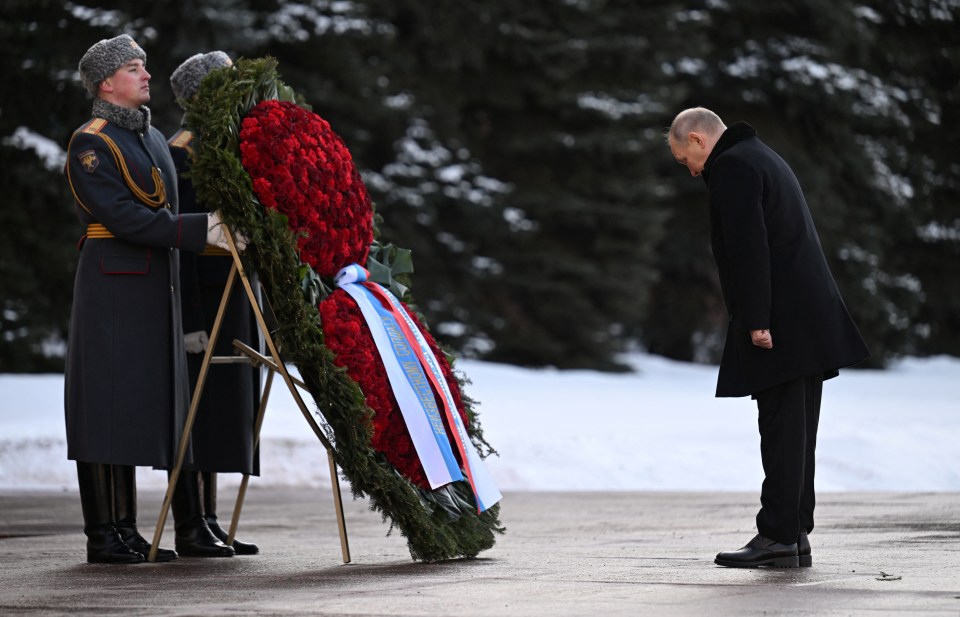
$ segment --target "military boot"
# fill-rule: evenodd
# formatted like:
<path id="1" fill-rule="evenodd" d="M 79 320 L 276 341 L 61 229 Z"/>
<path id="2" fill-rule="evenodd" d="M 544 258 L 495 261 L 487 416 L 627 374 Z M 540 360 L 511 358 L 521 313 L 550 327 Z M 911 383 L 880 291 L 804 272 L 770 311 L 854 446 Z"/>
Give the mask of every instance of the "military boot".
<path id="1" fill-rule="evenodd" d="M 173 496 L 172 505 L 175 523 L 175 543 L 177 551 L 183 556 L 196 557 L 232 557 L 235 553 L 233 548 L 224 544 L 210 529 L 203 515 L 199 481 L 199 472 L 186 470 L 180 474 Z"/>
<path id="2" fill-rule="evenodd" d="M 216 537 L 226 544 L 229 536 L 227 532 L 219 525 L 216 512 L 217 508 L 217 473 L 203 472 L 202 477 L 204 504 L 204 515 L 208 526 Z M 232 546 L 237 555 L 253 555 L 258 554 L 260 548 L 255 544 L 242 542 L 234 538 Z"/>
<path id="3" fill-rule="evenodd" d="M 143 563 L 144 556 L 126 545 L 118 532 L 113 514 L 111 470 L 109 465 L 77 461 L 78 480 L 84 523 L 84 532 L 87 537 L 87 562 L 92 563 L 128 564 Z"/>
<path id="4" fill-rule="evenodd" d="M 112 465 L 112 478 L 114 494 L 113 510 L 118 531 L 125 544 L 147 558 L 152 545 L 139 533 L 137 526 L 137 504 L 135 467 L 130 466 Z M 155 562 L 168 562 L 177 559 L 178 555 L 174 550 L 158 548 L 155 558 Z"/>

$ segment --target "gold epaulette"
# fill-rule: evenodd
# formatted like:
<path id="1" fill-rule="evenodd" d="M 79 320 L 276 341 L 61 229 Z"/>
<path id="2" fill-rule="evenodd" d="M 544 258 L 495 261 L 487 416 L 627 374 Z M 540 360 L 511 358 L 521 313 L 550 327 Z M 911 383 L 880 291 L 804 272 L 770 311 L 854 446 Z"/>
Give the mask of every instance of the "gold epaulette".
<path id="1" fill-rule="evenodd" d="M 183 148 L 189 150 L 194 136 L 192 132 L 188 130 L 182 129 L 176 133 L 169 143 L 171 147 Z"/>
<path id="2" fill-rule="evenodd" d="M 100 118 L 93 118 L 86 126 L 81 129 L 81 132 L 89 134 L 99 134 L 103 127 L 108 123 L 107 120 Z"/>

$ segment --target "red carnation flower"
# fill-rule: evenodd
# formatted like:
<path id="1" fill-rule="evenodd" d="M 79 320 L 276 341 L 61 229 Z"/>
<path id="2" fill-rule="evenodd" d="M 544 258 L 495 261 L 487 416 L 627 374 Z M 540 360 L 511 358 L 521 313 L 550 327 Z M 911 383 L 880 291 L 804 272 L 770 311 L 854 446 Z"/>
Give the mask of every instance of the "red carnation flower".
<path id="1" fill-rule="evenodd" d="M 264 101 L 252 108 L 243 121 L 240 136 L 241 162 L 253 181 L 254 192 L 264 206 L 285 214 L 297 240 L 301 261 L 310 265 L 320 276 L 332 277 L 344 266 L 354 263 L 365 263 L 373 237 L 371 201 L 347 148 L 322 118 L 289 102 Z"/>

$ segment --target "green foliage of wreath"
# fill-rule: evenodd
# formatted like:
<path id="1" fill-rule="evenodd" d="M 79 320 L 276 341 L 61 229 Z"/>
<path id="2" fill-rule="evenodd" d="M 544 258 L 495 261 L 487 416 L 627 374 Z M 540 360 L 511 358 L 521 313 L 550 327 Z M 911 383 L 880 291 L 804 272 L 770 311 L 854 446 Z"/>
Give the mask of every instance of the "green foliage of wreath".
<path id="1" fill-rule="evenodd" d="M 478 516 L 469 484 L 463 480 L 429 492 L 412 484 L 371 447 L 371 412 L 359 387 L 335 364 L 331 351 L 325 347 L 317 303 L 332 287 L 298 259 L 295 240 L 284 215 L 263 207 L 255 196 L 250 179 L 240 163 L 239 142 L 241 122 L 249 110 L 260 101 L 274 99 L 293 102 L 310 110 L 303 100 L 279 79 L 274 58 L 239 60 L 232 67 L 216 70 L 204 79 L 198 93 L 187 106 L 186 126 L 196 134 L 191 175 L 200 202 L 209 210 L 219 210 L 226 223 L 249 239 L 249 246 L 242 256 L 245 266 L 257 272 L 279 325 L 272 335 L 283 353 L 284 361 L 295 364 L 313 399 L 334 449 L 334 458 L 351 487 L 354 497 L 368 497 L 372 509 L 376 511 L 405 537 L 413 560 L 435 561 L 474 556 L 494 545 L 496 534 L 505 532 L 498 518 L 499 503 Z M 381 284 L 385 284 L 412 306 L 408 284 L 412 265 L 408 251 L 375 241 L 368 267 Z M 468 434 L 483 457 L 495 452 L 484 439 L 472 401 L 464 395 L 469 421 Z"/>

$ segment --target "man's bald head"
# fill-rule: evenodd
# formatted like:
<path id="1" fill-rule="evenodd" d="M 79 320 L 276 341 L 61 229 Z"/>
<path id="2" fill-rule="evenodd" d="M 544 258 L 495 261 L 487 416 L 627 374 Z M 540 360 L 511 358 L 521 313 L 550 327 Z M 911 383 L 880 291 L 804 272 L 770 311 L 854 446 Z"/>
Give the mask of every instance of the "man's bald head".
<path id="1" fill-rule="evenodd" d="M 667 140 L 673 154 L 678 163 L 687 167 L 693 176 L 698 176 L 702 173 L 704 165 L 715 145 L 726 128 L 719 116 L 710 110 L 702 107 L 685 109 L 676 116 L 667 132 Z"/>
<path id="2" fill-rule="evenodd" d="M 705 107 L 696 107 L 683 110 L 675 117 L 668 132 L 668 140 L 679 143 L 691 132 L 695 132 L 714 137 L 718 137 L 727 128 L 717 114 Z"/>

